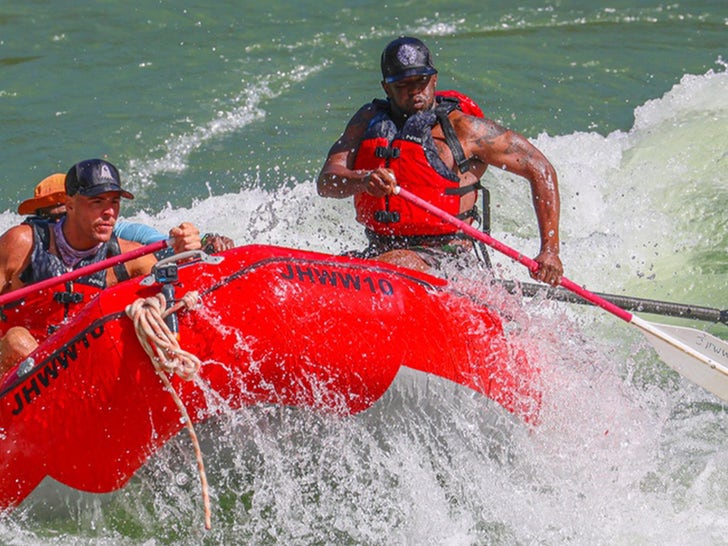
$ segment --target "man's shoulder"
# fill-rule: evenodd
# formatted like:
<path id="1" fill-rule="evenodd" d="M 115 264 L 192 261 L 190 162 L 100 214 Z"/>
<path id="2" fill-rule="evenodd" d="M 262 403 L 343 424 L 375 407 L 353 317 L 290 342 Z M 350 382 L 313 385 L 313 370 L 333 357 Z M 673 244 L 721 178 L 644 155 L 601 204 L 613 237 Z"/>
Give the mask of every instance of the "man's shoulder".
<path id="1" fill-rule="evenodd" d="M 370 122 L 377 114 L 377 113 L 382 111 L 381 107 L 374 102 L 370 102 L 360 107 L 347 124 L 346 134 L 350 135 L 361 135 Z"/>
<path id="2" fill-rule="evenodd" d="M 0 243 L 7 244 L 32 244 L 33 240 L 33 229 L 31 225 L 24 223 L 10 228 L 0 236 Z"/>
<path id="3" fill-rule="evenodd" d="M 11 274 L 16 271 L 20 271 L 27 262 L 31 254 L 33 246 L 33 231 L 31 226 L 27 224 L 21 224 L 8 229 L 0 238 L 0 270 L 4 271 Z"/>
<path id="4" fill-rule="evenodd" d="M 449 113 L 448 116 L 457 134 L 466 133 L 478 134 L 481 133 L 491 133 L 495 127 L 501 127 L 495 122 L 488 118 L 468 114 L 456 109 Z"/>
<path id="5" fill-rule="evenodd" d="M 383 110 L 387 109 L 388 105 L 386 101 L 379 99 L 375 99 L 370 102 L 363 105 L 359 108 L 354 117 L 371 117 Z"/>
<path id="6" fill-rule="evenodd" d="M 455 108 L 454 110 L 450 111 L 447 116 L 455 128 L 456 132 L 465 131 L 475 131 L 479 125 L 481 125 L 484 120 L 484 118 L 477 117 L 463 112 Z"/>

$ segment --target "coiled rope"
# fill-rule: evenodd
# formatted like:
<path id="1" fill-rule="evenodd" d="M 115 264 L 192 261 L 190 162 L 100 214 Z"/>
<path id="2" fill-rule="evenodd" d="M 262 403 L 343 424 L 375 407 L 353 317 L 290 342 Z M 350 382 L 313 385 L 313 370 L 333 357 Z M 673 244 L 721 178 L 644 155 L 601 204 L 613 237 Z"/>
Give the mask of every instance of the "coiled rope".
<path id="1" fill-rule="evenodd" d="M 209 530 L 211 526 L 211 514 L 207 478 L 197 436 L 186 408 L 171 384 L 168 374 L 176 374 L 185 380 L 191 380 L 200 368 L 200 360 L 193 354 L 181 349 L 177 337 L 169 328 L 164 319 L 184 307 L 189 309 L 197 303 L 200 295 L 195 291 L 190 291 L 179 301 L 167 309 L 167 300 L 161 292 L 151 297 L 138 299 L 126 307 L 126 314 L 132 319 L 139 342 L 149 357 L 158 375 L 173 399 L 183 417 L 194 448 L 201 484 L 205 515 L 205 528 Z"/>

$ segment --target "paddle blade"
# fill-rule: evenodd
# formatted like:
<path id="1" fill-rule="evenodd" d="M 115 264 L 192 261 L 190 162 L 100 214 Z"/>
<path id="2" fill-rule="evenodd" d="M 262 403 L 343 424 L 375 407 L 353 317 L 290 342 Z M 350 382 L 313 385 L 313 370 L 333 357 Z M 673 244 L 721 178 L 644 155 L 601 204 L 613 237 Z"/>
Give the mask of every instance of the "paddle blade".
<path id="1" fill-rule="evenodd" d="M 723 400 L 728 402 L 728 342 L 703 331 L 691 328 L 661 324 L 657 325 L 640 320 L 637 325 L 646 333 L 646 337 L 662 359 L 666 363 L 673 369 L 691 381 L 711 392 Z"/>

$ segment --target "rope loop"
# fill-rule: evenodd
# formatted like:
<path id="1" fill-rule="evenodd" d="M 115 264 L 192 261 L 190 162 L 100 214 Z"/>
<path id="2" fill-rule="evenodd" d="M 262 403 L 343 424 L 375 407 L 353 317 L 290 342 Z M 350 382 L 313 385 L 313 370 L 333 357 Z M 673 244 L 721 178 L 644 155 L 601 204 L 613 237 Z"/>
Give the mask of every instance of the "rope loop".
<path id="1" fill-rule="evenodd" d="M 211 529 L 211 512 L 207 479 L 198 439 L 186 408 L 170 381 L 168 375 L 173 373 L 185 380 L 191 380 L 199 370 L 201 363 L 199 358 L 181 348 L 176 334 L 170 330 L 164 319 L 171 314 L 176 312 L 183 307 L 190 309 L 199 301 L 199 293 L 191 290 L 181 299 L 167 309 L 167 300 L 161 291 L 154 296 L 138 299 L 126 307 L 126 314 L 132 319 L 138 340 L 150 359 L 157 373 L 176 405 L 182 416 L 194 447 L 201 484 L 204 507 L 205 529 Z"/>
<path id="2" fill-rule="evenodd" d="M 190 380 L 199 370 L 201 364 L 199 359 L 193 354 L 182 349 L 175 333 L 171 332 L 164 319 L 171 314 L 176 312 L 183 307 L 190 309 L 198 302 L 199 294 L 195 291 L 191 291 L 168 309 L 165 297 L 161 292 L 151 297 L 138 299 L 126 307 L 126 313 L 133 321 L 138 338 L 145 351 L 149 356 L 156 370 L 176 374 L 185 380 Z"/>

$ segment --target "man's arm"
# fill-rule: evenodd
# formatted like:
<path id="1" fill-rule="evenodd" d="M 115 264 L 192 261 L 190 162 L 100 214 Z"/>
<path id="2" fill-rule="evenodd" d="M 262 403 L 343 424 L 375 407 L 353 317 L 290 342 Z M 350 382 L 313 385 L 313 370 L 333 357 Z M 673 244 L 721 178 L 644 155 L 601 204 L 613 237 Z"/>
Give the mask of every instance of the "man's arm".
<path id="1" fill-rule="evenodd" d="M 538 271 L 531 275 L 536 279 L 554 285 L 558 284 L 563 274 L 563 268 L 559 256 L 559 234 L 560 202 L 557 173 L 546 157 L 522 135 L 501 126 L 491 120 L 468 117 L 472 128 L 469 144 L 471 153 L 482 162 L 513 173 L 525 178 L 529 181 L 540 234 L 541 244 L 539 255 L 534 259 L 540 266 Z"/>
<path id="2" fill-rule="evenodd" d="M 29 260 L 32 249 L 33 241 L 32 229 L 29 225 L 23 224 L 11 228 L 0 237 L 0 294 L 7 293 L 22 287 L 18 277 L 24 266 Z"/>
<path id="3" fill-rule="evenodd" d="M 134 223 L 118 219 L 114 226 L 113 233 L 119 238 L 138 242 L 144 245 L 150 244 L 167 238 L 167 236 L 148 225 L 140 223 Z"/>
<path id="4" fill-rule="evenodd" d="M 200 233 L 198 228 L 192 224 L 185 222 L 170 230 L 169 235 L 172 241 L 173 248 L 175 253 L 179 253 L 191 250 L 197 250 L 201 249 Z M 127 263 L 127 269 L 131 277 L 149 274 L 157 260 L 153 254 L 149 254 L 131 261 Z M 139 243 L 120 239 L 119 243 L 122 252 L 127 252 L 141 246 Z"/>
<path id="5" fill-rule="evenodd" d="M 391 171 L 383 168 L 370 171 L 353 169 L 354 163 L 358 149 L 368 124 L 375 112 L 374 104 L 368 104 L 361 108 L 348 123 L 343 134 L 330 149 L 326 160 L 317 180 L 317 188 L 319 195 L 324 197 L 341 198 L 350 197 L 366 191 L 377 197 L 393 193 L 396 185 L 396 181 Z"/>

